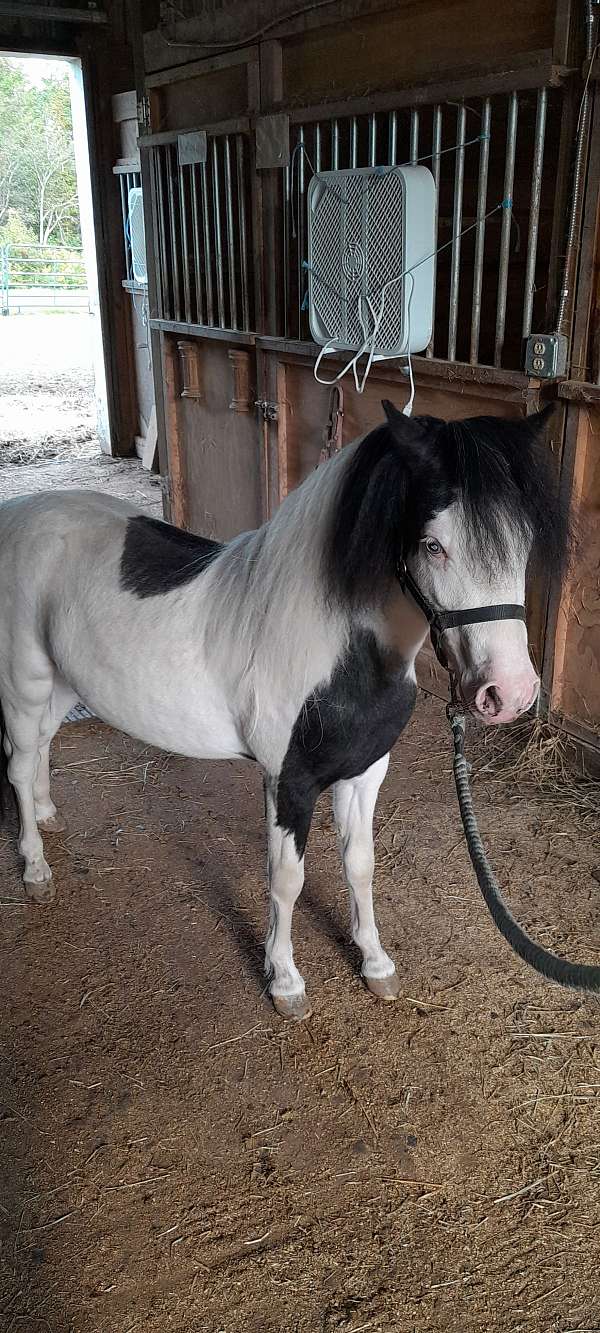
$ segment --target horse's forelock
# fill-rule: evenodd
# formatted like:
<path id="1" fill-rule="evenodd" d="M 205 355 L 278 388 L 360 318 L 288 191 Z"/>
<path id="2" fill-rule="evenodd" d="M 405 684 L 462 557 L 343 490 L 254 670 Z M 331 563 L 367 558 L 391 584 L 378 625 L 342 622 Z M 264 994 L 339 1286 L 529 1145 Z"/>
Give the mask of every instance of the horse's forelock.
<path id="1" fill-rule="evenodd" d="M 544 566 L 549 572 L 560 574 L 568 560 L 570 543 L 569 515 L 560 497 L 557 471 L 550 448 L 542 440 L 548 414 L 547 410 L 530 418 L 516 419 L 481 417 L 447 423 L 436 440 L 448 483 L 462 509 L 466 537 L 473 554 L 485 562 L 490 571 L 506 562 L 516 543 L 532 548 L 533 556 L 543 554 Z"/>

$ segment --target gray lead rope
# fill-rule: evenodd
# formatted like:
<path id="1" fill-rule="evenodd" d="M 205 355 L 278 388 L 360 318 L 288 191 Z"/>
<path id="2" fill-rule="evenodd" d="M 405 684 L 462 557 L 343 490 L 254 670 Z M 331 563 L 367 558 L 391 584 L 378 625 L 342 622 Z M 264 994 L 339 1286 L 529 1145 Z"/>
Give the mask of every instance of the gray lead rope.
<path id="1" fill-rule="evenodd" d="M 600 992 L 600 967 L 570 963 L 534 942 L 518 924 L 504 901 L 497 881 L 487 859 L 474 812 L 469 780 L 469 768 L 464 752 L 465 730 L 465 716 L 456 705 L 454 680 L 451 676 L 453 702 L 447 706 L 447 714 L 452 730 L 454 745 L 453 771 L 461 817 L 469 854 L 477 880 L 487 906 L 497 927 L 513 950 L 529 965 L 546 978 L 565 987 L 593 992 Z"/>

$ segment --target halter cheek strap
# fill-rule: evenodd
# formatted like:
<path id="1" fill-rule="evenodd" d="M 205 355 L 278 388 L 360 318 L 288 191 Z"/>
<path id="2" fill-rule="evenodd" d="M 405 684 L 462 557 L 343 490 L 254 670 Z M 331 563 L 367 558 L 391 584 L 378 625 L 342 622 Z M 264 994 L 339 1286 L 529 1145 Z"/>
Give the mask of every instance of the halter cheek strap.
<path id="1" fill-rule="evenodd" d="M 398 563 L 397 577 L 403 592 L 409 592 L 412 598 L 428 621 L 432 643 L 437 657 L 444 669 L 449 670 L 448 661 L 441 642 L 442 636 L 447 630 L 469 624 L 492 622 L 510 619 L 526 621 L 526 610 L 522 604 L 498 604 L 455 611 L 442 611 L 431 606 L 408 570 L 405 561 L 403 560 Z"/>

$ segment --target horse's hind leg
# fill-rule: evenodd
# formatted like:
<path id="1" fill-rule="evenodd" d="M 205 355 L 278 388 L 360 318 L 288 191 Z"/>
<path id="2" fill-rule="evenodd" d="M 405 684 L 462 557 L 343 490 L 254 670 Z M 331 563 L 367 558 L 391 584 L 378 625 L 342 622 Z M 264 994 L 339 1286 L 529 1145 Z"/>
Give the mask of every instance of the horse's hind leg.
<path id="1" fill-rule="evenodd" d="M 51 902 L 55 895 L 55 888 L 52 881 L 52 873 L 45 859 L 42 839 L 37 826 L 34 792 L 34 783 L 39 763 L 40 737 L 40 727 L 47 705 L 47 701 L 42 704 L 4 705 L 5 731 L 4 746 L 8 758 L 7 773 L 16 795 L 20 822 L 19 851 L 25 862 L 23 877 L 26 895 L 35 902 L 44 903 Z"/>
<path id="2" fill-rule="evenodd" d="M 55 682 L 51 698 L 40 729 L 39 758 L 33 786 L 36 818 L 38 826 L 43 832 L 63 832 L 66 828 L 66 821 L 58 811 L 50 796 L 50 770 L 49 761 L 50 743 L 67 713 L 77 699 L 77 695 L 60 679 Z"/>

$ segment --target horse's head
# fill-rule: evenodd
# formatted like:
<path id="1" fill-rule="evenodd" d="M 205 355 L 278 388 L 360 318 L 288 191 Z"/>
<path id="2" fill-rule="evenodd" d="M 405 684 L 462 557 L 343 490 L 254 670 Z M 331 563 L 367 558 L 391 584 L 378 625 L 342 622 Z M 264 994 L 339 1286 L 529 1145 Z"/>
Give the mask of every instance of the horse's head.
<path id="1" fill-rule="evenodd" d="M 466 705 L 485 723 L 506 723 L 530 708 L 537 696 L 540 682 L 529 657 L 526 626 L 517 609 L 524 605 L 526 572 L 530 557 L 537 551 L 547 571 L 560 567 L 568 545 L 568 521 L 562 513 L 548 451 L 539 445 L 548 411 L 521 420 L 487 417 L 448 422 L 429 417 L 408 418 L 384 402 L 388 425 L 378 428 L 359 445 L 344 480 L 334 549 L 340 550 L 345 527 L 346 590 L 366 601 L 366 582 L 370 574 L 371 596 L 405 561 L 409 576 L 406 594 L 437 613 L 460 613 L 484 608 L 490 617 L 445 628 L 439 640 L 440 650 L 454 674 Z"/>

